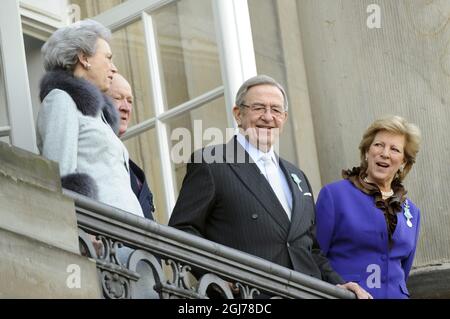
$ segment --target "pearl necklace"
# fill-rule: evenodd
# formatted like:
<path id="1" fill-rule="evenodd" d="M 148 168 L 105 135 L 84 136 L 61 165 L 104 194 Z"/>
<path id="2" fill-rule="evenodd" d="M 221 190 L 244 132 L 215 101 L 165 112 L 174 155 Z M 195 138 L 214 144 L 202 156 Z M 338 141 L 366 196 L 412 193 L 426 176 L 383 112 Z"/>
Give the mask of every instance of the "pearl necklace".
<path id="1" fill-rule="evenodd" d="M 394 195 L 394 191 L 391 189 L 390 191 L 386 192 L 384 192 L 380 190 L 382 195 L 382 198 L 385 199 L 390 197 Z M 368 181 L 367 177 L 366 176 L 364 179 L 365 182 L 370 183 L 372 182 Z"/>
<path id="2" fill-rule="evenodd" d="M 383 199 L 389 198 L 389 197 L 393 196 L 394 192 L 392 189 L 388 192 L 385 192 L 381 191 L 381 192 Z"/>

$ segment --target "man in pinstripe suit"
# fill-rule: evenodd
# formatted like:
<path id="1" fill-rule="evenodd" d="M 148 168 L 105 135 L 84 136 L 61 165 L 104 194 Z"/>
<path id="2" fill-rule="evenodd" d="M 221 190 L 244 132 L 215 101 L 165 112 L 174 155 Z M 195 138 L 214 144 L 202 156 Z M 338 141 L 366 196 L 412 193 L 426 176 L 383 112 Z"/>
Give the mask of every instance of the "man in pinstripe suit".
<path id="1" fill-rule="evenodd" d="M 281 85 L 268 76 L 260 75 L 245 81 L 238 91 L 233 113 L 241 131 L 226 144 L 209 147 L 194 153 L 187 167 L 187 172 L 176 204 L 168 225 L 213 241 L 260 257 L 283 266 L 334 284 L 344 284 L 343 287 L 353 291 L 361 298 L 369 298 L 368 294 L 354 282 L 345 284 L 342 279 L 331 267 L 328 261 L 321 253 L 315 235 L 315 211 L 311 188 L 305 174 L 300 170 L 274 153 L 273 146 L 287 119 L 288 105 L 285 92 Z"/>

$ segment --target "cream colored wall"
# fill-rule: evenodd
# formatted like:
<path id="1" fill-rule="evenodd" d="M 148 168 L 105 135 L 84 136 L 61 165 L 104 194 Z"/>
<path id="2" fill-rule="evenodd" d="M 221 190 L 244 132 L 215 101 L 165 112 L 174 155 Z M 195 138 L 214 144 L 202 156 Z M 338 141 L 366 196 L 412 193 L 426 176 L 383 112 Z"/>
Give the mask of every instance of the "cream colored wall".
<path id="1" fill-rule="evenodd" d="M 306 174 L 312 186 L 314 194 L 317 194 L 321 186 L 320 174 L 312 119 L 302 53 L 302 48 L 297 11 L 297 5 L 295 0 L 274 1 L 270 0 L 248 0 L 252 26 L 253 39 L 258 73 L 266 74 L 274 78 L 284 86 L 288 95 L 290 105 L 288 114 L 289 118 L 281 138 L 280 149 L 281 156 L 299 166 Z"/>
<path id="2" fill-rule="evenodd" d="M 360 0 L 322 1 L 298 0 L 298 11 L 313 119 L 322 180 L 324 184 L 339 179 L 341 170 L 358 164 L 358 145 L 364 129 L 376 118 L 386 114 L 398 114 L 417 124 L 423 131 L 423 144 L 416 163 L 406 181 L 410 197 L 422 210 L 422 229 L 415 264 L 420 265 L 450 258 L 450 239 L 448 232 L 450 228 L 449 179 L 450 140 L 448 131 L 450 94 L 450 27 L 447 23 L 450 16 L 450 9 L 446 2 L 402 1 L 379 0 L 382 16 L 381 29 L 369 29 L 366 25 L 366 7 L 374 1 Z"/>

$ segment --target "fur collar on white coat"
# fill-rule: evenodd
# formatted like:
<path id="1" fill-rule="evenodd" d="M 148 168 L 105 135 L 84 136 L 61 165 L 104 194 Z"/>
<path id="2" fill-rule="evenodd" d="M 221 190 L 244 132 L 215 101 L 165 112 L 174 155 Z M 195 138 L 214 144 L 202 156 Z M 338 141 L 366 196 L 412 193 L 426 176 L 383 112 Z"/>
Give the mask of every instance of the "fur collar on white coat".
<path id="1" fill-rule="evenodd" d="M 54 70 L 46 73 L 42 79 L 40 85 L 40 98 L 41 102 L 54 89 L 59 89 L 64 91 L 69 94 L 74 101 L 79 111 L 84 115 L 93 117 L 98 116 L 99 112 L 103 112 L 104 117 L 115 133 L 118 134 L 120 122 L 119 121 L 119 114 L 112 101 L 96 87 L 85 79 L 75 77 L 69 72 L 62 70 Z M 94 199 L 98 199 L 98 189 L 95 180 L 87 174 L 81 173 L 75 173 L 62 176 L 61 181 L 63 187 Z"/>

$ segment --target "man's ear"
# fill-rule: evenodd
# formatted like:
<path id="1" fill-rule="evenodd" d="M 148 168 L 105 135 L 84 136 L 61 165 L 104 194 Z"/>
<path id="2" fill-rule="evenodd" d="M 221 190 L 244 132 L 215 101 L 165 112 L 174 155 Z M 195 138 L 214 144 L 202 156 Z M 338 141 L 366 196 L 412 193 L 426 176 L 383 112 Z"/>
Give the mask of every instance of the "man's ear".
<path id="1" fill-rule="evenodd" d="M 235 105 L 232 110 L 233 112 L 234 117 L 238 125 L 239 128 L 241 125 L 241 109 L 240 107 Z"/>
<path id="2" fill-rule="evenodd" d="M 288 116 L 288 112 L 285 112 L 285 115 L 283 120 L 283 124 L 285 124 L 287 122 Z"/>

